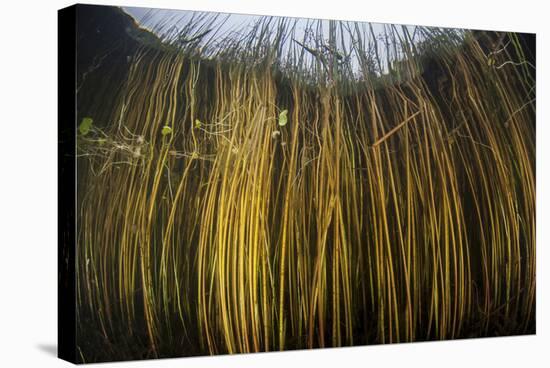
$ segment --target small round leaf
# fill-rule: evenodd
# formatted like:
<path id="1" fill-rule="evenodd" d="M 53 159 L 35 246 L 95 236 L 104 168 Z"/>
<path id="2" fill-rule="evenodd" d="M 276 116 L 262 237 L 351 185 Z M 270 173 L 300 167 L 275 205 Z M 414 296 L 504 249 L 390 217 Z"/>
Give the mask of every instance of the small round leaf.
<path id="1" fill-rule="evenodd" d="M 288 110 L 284 109 L 286 110 L 281 111 L 279 115 L 279 119 L 278 122 L 279 126 L 285 126 L 287 123 L 288 119 L 287 114 L 288 114 Z"/>
<path id="2" fill-rule="evenodd" d="M 93 123 L 93 119 L 89 117 L 84 117 L 81 122 L 79 126 L 79 131 L 82 136 L 87 135 L 89 132 Z"/>

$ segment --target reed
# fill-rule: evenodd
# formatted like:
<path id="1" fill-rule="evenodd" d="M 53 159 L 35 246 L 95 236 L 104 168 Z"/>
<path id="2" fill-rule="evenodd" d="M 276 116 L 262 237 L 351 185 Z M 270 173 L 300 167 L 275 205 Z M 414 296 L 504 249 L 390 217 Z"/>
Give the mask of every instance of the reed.
<path id="1" fill-rule="evenodd" d="M 80 106 L 86 116 L 107 116 L 94 122 L 91 133 L 79 136 L 78 333 L 87 339 L 78 347 L 83 361 L 265 351 L 517 334 L 534 332 L 535 292 L 535 128 L 534 67 L 524 57 L 516 34 L 505 34 L 507 43 L 489 51 L 472 32 L 456 32 L 418 27 L 413 36 L 409 28 L 386 27 L 384 43 L 376 42 L 374 32 L 362 23 L 330 22 L 325 53 L 320 49 L 322 21 L 307 24 L 313 36 L 299 39 L 292 21 L 262 18 L 248 37 L 229 36 L 220 42 L 198 42 L 212 18 L 202 17 L 177 34 L 165 34 L 165 48 L 143 46 L 132 56 L 125 84 Z M 112 111 L 101 109 L 107 99 L 116 99 Z M 197 41 L 181 46 L 180 38 Z"/>

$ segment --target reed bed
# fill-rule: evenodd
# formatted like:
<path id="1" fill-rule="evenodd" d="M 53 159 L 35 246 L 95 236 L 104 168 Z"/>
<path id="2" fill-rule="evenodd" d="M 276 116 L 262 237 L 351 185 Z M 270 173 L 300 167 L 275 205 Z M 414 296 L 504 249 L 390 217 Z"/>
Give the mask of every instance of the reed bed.
<path id="1" fill-rule="evenodd" d="M 408 29 L 388 28 L 385 34 L 387 50 L 380 49 L 371 30 L 362 23 L 330 22 L 327 52 L 306 37 L 297 40 L 291 23 L 263 18 L 246 38 L 229 35 L 219 43 L 176 44 L 183 34 L 189 41 L 205 32 L 208 16 L 178 33 L 165 36 L 165 47 L 142 46 L 131 56 L 125 83 L 80 105 L 80 113 L 95 119 L 89 133 L 79 133 L 78 308 L 79 353 L 82 361 L 250 352 L 404 342 L 533 333 L 535 317 L 535 118 L 534 67 L 524 56 L 517 34 L 504 34 L 498 47 L 491 49 L 472 33 L 417 28 L 423 42 L 414 43 Z M 308 25 L 319 40 L 318 22 Z"/>

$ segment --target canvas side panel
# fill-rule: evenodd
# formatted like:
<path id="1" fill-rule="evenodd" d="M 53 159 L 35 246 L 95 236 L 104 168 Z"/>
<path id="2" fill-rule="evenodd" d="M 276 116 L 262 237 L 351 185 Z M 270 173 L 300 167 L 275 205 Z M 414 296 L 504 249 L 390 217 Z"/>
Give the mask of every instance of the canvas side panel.
<path id="1" fill-rule="evenodd" d="M 58 356 L 62 359 L 75 363 L 76 359 L 76 293 L 75 256 L 76 236 L 75 199 L 76 157 L 75 153 L 76 109 L 76 7 L 72 6 L 58 11 Z"/>

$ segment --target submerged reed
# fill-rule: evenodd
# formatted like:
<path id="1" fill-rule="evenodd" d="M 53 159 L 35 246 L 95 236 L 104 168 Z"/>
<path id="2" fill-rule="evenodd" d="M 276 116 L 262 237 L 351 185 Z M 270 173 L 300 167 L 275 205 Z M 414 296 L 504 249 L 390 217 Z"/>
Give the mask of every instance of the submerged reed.
<path id="1" fill-rule="evenodd" d="M 264 18 L 247 38 L 227 38 L 222 46 L 196 43 L 175 48 L 177 37 L 167 37 L 165 48 L 143 46 L 132 55 L 125 84 L 79 108 L 88 116 L 106 116 L 103 122 L 95 120 L 92 133 L 79 136 L 79 192 L 78 281 L 79 333 L 89 337 L 79 348 L 82 361 L 246 352 L 488 336 L 533 332 L 535 307 L 535 139 L 534 68 L 524 57 L 516 34 L 506 34 L 498 49 L 488 50 L 474 34 L 417 28 L 424 41 L 415 44 L 408 29 L 386 28 L 386 51 L 380 50 L 371 30 L 359 23 L 331 22 L 326 52 L 305 37 L 297 41 L 291 24 Z M 205 30 L 194 23 L 185 29 L 187 41 L 199 36 Z M 112 111 L 102 111 L 103 99 L 116 99 Z M 338 41 L 344 33 L 352 42 Z"/>

